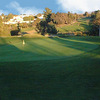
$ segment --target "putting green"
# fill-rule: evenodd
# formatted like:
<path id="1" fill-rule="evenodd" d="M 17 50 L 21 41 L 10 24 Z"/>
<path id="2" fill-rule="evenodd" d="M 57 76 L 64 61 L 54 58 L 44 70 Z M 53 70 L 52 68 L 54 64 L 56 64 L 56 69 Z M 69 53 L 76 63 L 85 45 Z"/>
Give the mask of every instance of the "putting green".
<path id="1" fill-rule="evenodd" d="M 73 38 L 47 38 L 35 39 L 23 38 L 25 39 L 19 38 L 4 38 L 6 39 L 2 38 L 2 39 L 0 38 L 1 45 L 0 46 L 0 62 L 4 62 L 19 61 L 28 61 L 43 60 L 47 60 L 58 59 L 66 57 L 68 58 L 74 56 L 79 55 L 81 54 L 97 48 L 98 46 L 98 45 L 93 43 L 93 42 L 84 41 Z M 23 39 L 25 43 L 24 45 L 23 43 Z"/>

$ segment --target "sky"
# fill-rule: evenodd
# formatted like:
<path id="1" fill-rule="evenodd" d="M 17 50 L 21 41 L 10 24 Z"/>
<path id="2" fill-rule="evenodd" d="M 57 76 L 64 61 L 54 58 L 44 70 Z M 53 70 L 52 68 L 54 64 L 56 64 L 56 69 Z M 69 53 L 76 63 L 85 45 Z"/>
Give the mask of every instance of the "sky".
<path id="1" fill-rule="evenodd" d="M 52 12 L 56 13 L 57 12 L 63 12 L 67 13 L 69 11 L 73 13 L 83 13 L 87 11 L 90 12 L 98 10 L 100 10 L 100 4 L 99 0 L 2 0 L 0 4 L 0 14 L 3 14 L 1 13 L 7 14 L 11 13 L 19 15 L 20 14 L 35 14 L 35 15 L 39 13 L 43 13 L 43 12 L 47 6 L 49 8 L 53 11 Z"/>

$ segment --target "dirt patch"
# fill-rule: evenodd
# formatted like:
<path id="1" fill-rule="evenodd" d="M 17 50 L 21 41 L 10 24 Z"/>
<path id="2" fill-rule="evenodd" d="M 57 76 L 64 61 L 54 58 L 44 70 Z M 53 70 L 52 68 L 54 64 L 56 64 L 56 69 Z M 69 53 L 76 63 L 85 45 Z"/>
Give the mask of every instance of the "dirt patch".
<path id="1" fill-rule="evenodd" d="M 30 30 L 32 31 L 26 31 L 27 34 L 35 34 L 37 32 L 34 30 Z"/>

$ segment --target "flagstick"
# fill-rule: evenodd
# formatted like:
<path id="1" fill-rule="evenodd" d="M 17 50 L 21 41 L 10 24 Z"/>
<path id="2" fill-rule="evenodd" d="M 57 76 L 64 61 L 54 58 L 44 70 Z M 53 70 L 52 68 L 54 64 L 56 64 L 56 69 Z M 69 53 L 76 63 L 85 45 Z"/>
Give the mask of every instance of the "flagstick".
<path id="1" fill-rule="evenodd" d="M 25 45 L 25 41 L 23 39 L 23 47 Z"/>

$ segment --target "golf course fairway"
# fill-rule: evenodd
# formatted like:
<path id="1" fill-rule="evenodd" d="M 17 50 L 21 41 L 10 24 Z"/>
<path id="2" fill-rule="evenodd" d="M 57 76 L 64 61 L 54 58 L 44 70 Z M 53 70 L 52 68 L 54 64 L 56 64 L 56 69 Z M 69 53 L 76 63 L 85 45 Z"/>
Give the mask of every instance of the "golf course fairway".
<path id="1" fill-rule="evenodd" d="M 70 37 L 62 38 L 58 37 L 50 38 L 31 38 L 13 37 L 3 38 L 5 37 L 0 37 L 0 96 L 1 100 L 99 100 L 100 98 L 100 83 L 100 38 L 98 37 L 84 37 L 79 36 L 75 37 Z"/>

